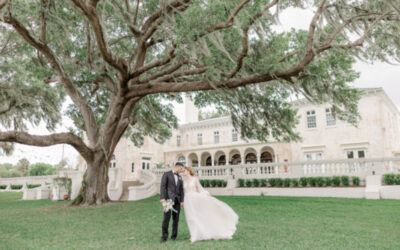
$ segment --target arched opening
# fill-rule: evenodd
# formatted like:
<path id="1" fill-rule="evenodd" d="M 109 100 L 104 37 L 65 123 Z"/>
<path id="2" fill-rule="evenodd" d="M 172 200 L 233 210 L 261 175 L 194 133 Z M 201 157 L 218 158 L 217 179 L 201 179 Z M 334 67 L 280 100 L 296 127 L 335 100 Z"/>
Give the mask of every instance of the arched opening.
<path id="1" fill-rule="evenodd" d="M 245 164 L 252 164 L 257 163 L 257 153 L 255 149 L 253 148 L 247 148 L 245 151 L 245 155 L 244 153 L 245 158 L 244 160 Z"/>
<path id="2" fill-rule="evenodd" d="M 188 158 L 188 162 L 189 166 L 194 167 L 198 167 L 199 165 L 197 154 L 193 153 L 189 154 Z"/>
<path id="3" fill-rule="evenodd" d="M 205 166 L 212 166 L 212 161 L 211 156 L 210 156 L 206 158 L 206 161 Z"/>
<path id="4" fill-rule="evenodd" d="M 241 164 L 241 158 L 240 151 L 236 149 L 234 149 L 229 152 L 229 164 L 232 165 L 236 165 Z"/>
<path id="5" fill-rule="evenodd" d="M 212 158 L 210 153 L 208 152 L 204 152 L 203 154 L 202 152 L 201 159 L 201 166 L 212 166 L 212 162 L 211 158 Z"/>
<path id="6" fill-rule="evenodd" d="M 215 164 L 213 165 L 218 165 L 218 166 L 222 165 L 226 165 L 226 157 L 224 152 L 222 151 L 217 151 L 215 154 L 214 158 L 215 160 Z"/>
<path id="7" fill-rule="evenodd" d="M 246 164 L 250 164 L 257 163 L 257 156 L 253 153 L 248 153 L 245 158 L 245 162 Z"/>
<path id="8" fill-rule="evenodd" d="M 274 162 L 274 158 L 273 153 L 274 152 L 272 148 L 268 146 L 261 148 L 260 161 L 262 163 Z"/>

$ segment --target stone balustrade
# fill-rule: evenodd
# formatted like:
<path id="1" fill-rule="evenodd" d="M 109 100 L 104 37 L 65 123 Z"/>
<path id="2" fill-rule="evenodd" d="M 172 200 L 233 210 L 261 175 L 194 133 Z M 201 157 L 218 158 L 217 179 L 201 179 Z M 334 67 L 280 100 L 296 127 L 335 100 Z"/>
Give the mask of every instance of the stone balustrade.
<path id="1" fill-rule="evenodd" d="M 392 158 L 358 159 L 333 160 L 311 161 L 291 163 L 286 162 L 278 163 L 263 163 L 253 164 L 231 165 L 207 167 L 202 166 L 193 168 L 197 175 L 202 179 L 224 179 L 224 180 L 241 178 L 245 179 L 254 178 L 293 178 L 319 176 L 347 175 L 352 176 L 357 176 L 364 180 L 366 176 L 373 175 L 381 175 L 387 173 L 400 173 L 400 157 Z M 161 178 L 162 174 L 170 169 L 154 169 L 153 171 L 158 178 Z"/>

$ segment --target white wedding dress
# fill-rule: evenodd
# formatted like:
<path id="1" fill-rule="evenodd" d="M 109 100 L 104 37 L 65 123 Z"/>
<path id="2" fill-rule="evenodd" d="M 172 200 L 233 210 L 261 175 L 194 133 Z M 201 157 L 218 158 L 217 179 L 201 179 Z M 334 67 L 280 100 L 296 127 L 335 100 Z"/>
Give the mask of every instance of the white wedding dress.
<path id="1" fill-rule="evenodd" d="M 190 177 L 185 177 L 184 184 L 184 211 L 186 220 L 191 236 L 190 241 L 193 242 L 201 240 L 220 239 L 232 239 L 232 235 L 235 233 L 238 222 L 238 215 L 234 212 L 232 208 L 225 203 L 211 196 L 207 191 L 203 189 L 197 177 Z"/>

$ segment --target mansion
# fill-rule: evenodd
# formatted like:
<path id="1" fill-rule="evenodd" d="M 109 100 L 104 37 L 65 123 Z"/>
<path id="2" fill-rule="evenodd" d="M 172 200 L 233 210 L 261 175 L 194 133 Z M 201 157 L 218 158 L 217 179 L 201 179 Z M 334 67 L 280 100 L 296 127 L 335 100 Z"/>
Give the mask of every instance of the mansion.
<path id="1" fill-rule="evenodd" d="M 145 138 L 143 146 L 138 148 L 128 139 L 122 138 L 116 148 L 111 163 L 111 168 L 120 168 L 123 181 L 136 180 L 135 170 L 142 169 L 169 168 L 179 161 L 194 167 L 249 164 L 271 162 L 299 162 L 321 160 L 331 160 L 359 158 L 375 158 L 400 156 L 400 113 L 391 100 L 381 88 L 374 88 L 370 89 L 363 89 L 364 93 L 361 98 L 358 105 L 361 118 L 357 127 L 334 118 L 331 113 L 329 103 L 322 105 L 315 105 L 304 99 L 293 102 L 293 107 L 297 109 L 300 118 L 297 130 L 301 137 L 302 141 L 293 143 L 270 141 L 266 143 L 254 140 L 244 140 L 240 138 L 240 134 L 233 127 L 229 116 L 199 121 L 197 109 L 189 98 L 185 98 L 185 122 L 176 129 L 170 139 L 162 145 L 157 143 L 149 137 Z M 84 164 L 80 164 L 80 168 L 84 168 Z"/>

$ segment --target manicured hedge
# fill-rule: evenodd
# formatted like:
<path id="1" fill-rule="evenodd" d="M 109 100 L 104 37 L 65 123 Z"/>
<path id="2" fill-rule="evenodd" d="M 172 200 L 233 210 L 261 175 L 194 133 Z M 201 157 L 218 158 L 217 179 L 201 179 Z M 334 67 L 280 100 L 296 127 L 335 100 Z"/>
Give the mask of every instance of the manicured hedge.
<path id="1" fill-rule="evenodd" d="M 204 187 L 225 187 L 227 186 L 227 182 L 223 180 L 210 180 L 204 179 L 206 180 L 199 180 L 201 185 Z"/>
<path id="2" fill-rule="evenodd" d="M 11 185 L 11 189 L 13 190 L 17 190 L 22 189 L 23 185 Z"/>
<path id="3" fill-rule="evenodd" d="M 7 187 L 7 185 L 0 185 L 0 189 L 6 189 Z"/>
<path id="4" fill-rule="evenodd" d="M 331 177 L 314 177 L 288 178 L 280 178 L 258 179 L 238 179 L 239 187 L 264 187 L 268 186 L 273 187 L 298 187 L 299 185 L 303 187 L 308 187 L 341 186 L 360 186 L 360 178 L 356 176 L 348 177 L 350 176 L 335 176 Z M 385 176 L 384 180 L 390 183 L 396 183 L 398 181 L 400 185 L 400 174 L 395 176 Z"/>
<path id="5" fill-rule="evenodd" d="M 387 185 L 400 185 L 400 174 L 384 174 L 383 177 L 383 183 Z"/>
<path id="6" fill-rule="evenodd" d="M 28 189 L 31 189 L 36 188 L 41 186 L 41 184 L 29 184 L 27 185 Z"/>

